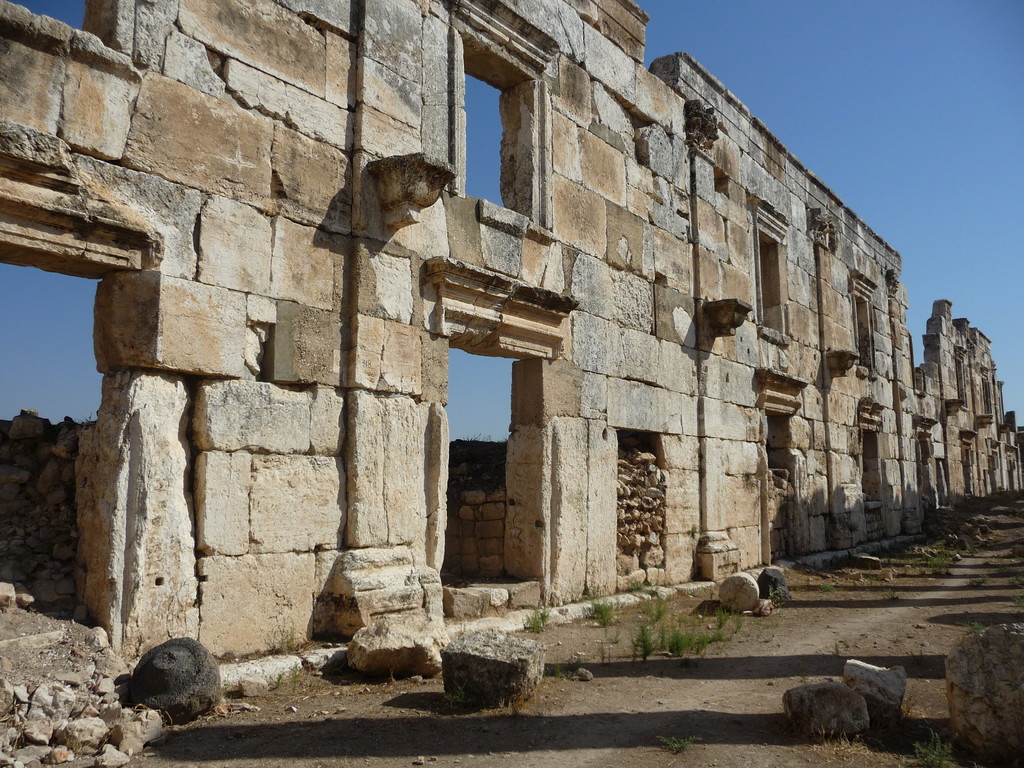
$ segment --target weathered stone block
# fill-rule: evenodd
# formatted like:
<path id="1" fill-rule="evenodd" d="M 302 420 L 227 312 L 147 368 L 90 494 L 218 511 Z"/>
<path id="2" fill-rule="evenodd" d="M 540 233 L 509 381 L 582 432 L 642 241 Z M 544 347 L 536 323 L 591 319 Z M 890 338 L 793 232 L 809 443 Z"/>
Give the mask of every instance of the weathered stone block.
<path id="1" fill-rule="evenodd" d="M 351 448 L 348 477 L 349 519 L 345 529 L 346 543 L 352 547 L 371 547 L 390 546 L 422 540 L 428 506 L 425 497 L 424 468 L 424 445 L 430 406 L 418 404 L 408 397 L 381 396 L 358 390 L 348 395 L 348 431 Z"/>
<path id="2" fill-rule="evenodd" d="M 199 260 L 198 279 L 203 282 L 245 292 L 267 294 L 270 282 L 272 231 L 270 221 L 256 209 L 223 197 L 213 196 L 204 203 L 199 229 Z"/>
<path id="3" fill-rule="evenodd" d="M 786 716 L 795 729 L 810 736 L 837 735 L 851 736 L 866 731 L 870 723 L 867 708 L 863 696 L 837 681 L 798 686 L 785 692 L 783 699 Z"/>
<path id="4" fill-rule="evenodd" d="M 191 503 L 185 491 L 190 451 L 187 438 L 188 389 L 180 377 L 123 371 L 104 377 L 103 399 L 95 427 L 81 434 L 76 474 L 80 481 L 76 495 L 80 536 L 78 557 L 85 576 L 79 587 L 91 614 L 108 631 L 112 648 L 128 658 L 140 655 L 142 651 L 174 636 L 194 636 L 198 629 L 195 562 Z"/>
<path id="5" fill-rule="evenodd" d="M 421 386 L 421 333 L 417 328 L 401 323 L 360 315 L 353 323 L 353 344 L 349 369 L 351 385 L 380 391 L 407 394 L 419 394 Z"/>
<path id="6" fill-rule="evenodd" d="M 171 180 L 202 188 L 206 191 L 243 200 L 260 201 L 270 197 L 270 150 L 273 132 L 273 122 L 160 75 L 150 74 L 144 78 L 124 155 L 126 163 L 136 169 L 155 173 Z"/>
<path id="7" fill-rule="evenodd" d="M 290 553 L 245 555 L 240 557 L 208 556 L 199 559 L 201 611 L 200 640 L 215 655 L 231 652 L 239 654 L 265 652 L 284 642 L 306 638 L 312 610 L 313 583 L 315 564 L 313 553 Z M 238 606 L 245 606 L 245 612 L 238 611 Z"/>
<path id="8" fill-rule="evenodd" d="M 306 453 L 310 446 L 310 397 L 308 393 L 292 391 L 264 382 L 236 380 L 202 383 L 198 389 L 193 419 L 194 441 L 201 450 L 233 451 L 240 450 L 273 453 Z"/>
<path id="9" fill-rule="evenodd" d="M 182 31 L 216 51 L 251 65 L 319 96 L 323 96 L 326 79 L 326 45 L 323 37 L 315 28 L 270 0 L 181 0 L 179 20 Z"/>
<path id="10" fill-rule="evenodd" d="M 125 146 L 131 119 L 131 110 L 139 90 L 140 77 L 133 70 L 125 67 L 110 67 L 94 60 L 83 61 L 76 57 L 67 64 L 60 135 L 73 148 L 104 159 L 120 159 Z"/>
<path id="11" fill-rule="evenodd" d="M 347 232 L 350 224 L 351 208 L 351 179 L 349 159 L 345 153 L 326 143 L 316 141 L 277 122 L 275 129 L 272 153 L 272 166 L 277 184 L 279 210 L 294 220 L 334 232 Z"/>
<path id="12" fill-rule="evenodd" d="M 105 277 L 97 291 L 96 307 L 95 348 L 98 368 L 104 372 L 123 367 L 155 368 L 210 375 L 242 376 L 245 370 L 243 354 L 246 324 L 245 295 L 221 288 L 165 276 L 155 272 L 118 272 Z"/>
<path id="13" fill-rule="evenodd" d="M 257 553 L 296 551 L 311 551 L 317 547 L 337 548 L 344 523 L 345 497 L 345 479 L 344 466 L 339 458 L 315 456 L 254 456 L 253 461 L 253 475 L 250 510 L 250 537 L 252 550 Z"/>
<path id="14" fill-rule="evenodd" d="M 279 216 L 274 222 L 274 241 L 272 261 L 270 296 L 291 301 L 310 307 L 329 310 L 334 306 L 337 278 L 335 268 L 348 244 L 346 239 L 330 235 L 318 229 L 304 226 Z"/>
<path id="15" fill-rule="evenodd" d="M 6 118 L 51 134 L 56 133 L 60 115 L 62 86 L 65 75 L 65 62 L 59 55 L 35 49 L 15 40 L 4 39 L 0 51 L 0 112 Z"/>
<path id="16" fill-rule="evenodd" d="M 604 255 L 606 251 L 606 203 L 600 197 L 581 185 L 575 184 L 556 175 L 554 179 L 553 192 L 554 217 L 557 229 L 567 242 L 592 255 Z"/>
<path id="17" fill-rule="evenodd" d="M 268 379 L 282 383 L 318 383 L 330 386 L 338 386 L 341 381 L 341 354 L 342 320 L 338 313 L 304 306 L 290 301 L 280 301 L 277 305 L 276 322 L 270 331 L 263 367 Z"/>
<path id="18" fill-rule="evenodd" d="M 345 437 L 344 392 L 328 386 L 320 386 L 313 390 L 311 403 L 310 440 L 313 453 L 326 456 L 337 456 L 341 454 Z"/>
<path id="19" fill-rule="evenodd" d="M 213 96 L 221 96 L 226 92 L 223 80 L 213 71 L 206 46 L 182 34 L 176 30 L 172 30 L 166 43 L 163 71 L 165 75 L 196 89 Z"/>
<path id="20" fill-rule="evenodd" d="M 295 126 L 297 130 L 317 140 L 327 142 L 338 147 L 345 147 L 351 144 L 352 117 L 350 113 L 320 96 L 311 95 L 308 91 L 277 79 L 233 59 L 229 59 L 225 67 L 226 86 L 243 105 Z"/>
<path id="21" fill-rule="evenodd" d="M 76 168 L 84 183 L 97 197 L 126 212 L 133 218 L 145 222 L 146 228 L 157 236 L 161 243 L 159 263 L 143 265 L 148 269 L 156 269 L 169 276 L 191 279 L 195 276 L 197 258 L 193 235 L 203 196 L 198 190 L 171 183 L 156 175 L 137 172 L 81 155 L 76 157 Z"/>
<path id="22" fill-rule="evenodd" d="M 479 706 L 498 707 L 526 701 L 532 696 L 543 677 L 544 663 L 544 647 L 538 642 L 491 631 L 483 631 L 466 634 L 446 646 L 441 652 L 445 690 L 449 696 L 458 695 Z"/>
<path id="23" fill-rule="evenodd" d="M 241 555 L 249 551 L 249 515 L 252 456 L 245 452 L 228 453 L 206 451 L 196 457 L 195 476 L 197 548 L 206 554 Z"/>

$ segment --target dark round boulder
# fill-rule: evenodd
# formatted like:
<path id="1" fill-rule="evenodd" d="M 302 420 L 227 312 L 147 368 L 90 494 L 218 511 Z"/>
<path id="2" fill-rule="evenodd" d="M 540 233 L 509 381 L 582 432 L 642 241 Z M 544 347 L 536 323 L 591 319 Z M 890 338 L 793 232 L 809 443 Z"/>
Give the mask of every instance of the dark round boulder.
<path id="1" fill-rule="evenodd" d="M 133 702 L 163 712 L 175 724 L 189 722 L 218 704 L 222 696 L 219 667 L 212 655 L 200 642 L 190 638 L 173 638 L 150 650 L 140 659 L 129 681 L 129 691 Z"/>
<path id="2" fill-rule="evenodd" d="M 776 601 L 791 599 L 791 594 L 787 584 L 783 570 L 777 567 L 770 566 L 763 569 L 757 580 L 758 583 L 759 595 L 761 599 L 770 599 Z"/>

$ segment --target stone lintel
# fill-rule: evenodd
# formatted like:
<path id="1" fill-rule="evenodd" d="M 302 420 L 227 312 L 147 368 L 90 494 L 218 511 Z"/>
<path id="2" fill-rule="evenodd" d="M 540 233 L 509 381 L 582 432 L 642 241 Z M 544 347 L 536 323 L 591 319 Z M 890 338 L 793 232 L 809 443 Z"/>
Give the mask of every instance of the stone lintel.
<path id="1" fill-rule="evenodd" d="M 506 88 L 529 78 L 537 79 L 541 76 L 558 50 L 558 42 L 522 17 L 507 3 L 502 0 L 455 0 L 453 14 L 456 27 L 472 36 L 467 41 L 466 59 L 470 59 L 479 54 L 474 48 L 482 48 L 485 56 L 505 62 L 508 66 L 500 67 L 490 75 L 496 78 L 495 86 Z"/>
<path id="2" fill-rule="evenodd" d="M 110 206 L 92 201 L 75 173 L 67 147 L 60 139 L 5 120 L 0 120 L 0 260 L 10 263 L 38 267 L 84 277 L 98 277 L 116 269 L 138 269 L 157 261 L 159 248 L 140 223 L 118 216 L 119 212 Z"/>
<path id="3" fill-rule="evenodd" d="M 568 332 L 568 314 L 577 305 L 573 299 L 539 288 L 531 287 L 489 271 L 458 262 L 435 259 L 426 263 L 426 279 L 435 285 L 438 293 L 438 328 L 451 339 L 452 345 L 482 354 L 502 355 L 520 358 L 538 358 L 555 359 L 563 355 Z"/>
<path id="4" fill-rule="evenodd" d="M 770 415 L 792 416 L 799 410 L 801 405 L 800 394 L 807 385 L 807 381 L 771 369 L 761 368 L 756 371 L 755 381 L 759 391 L 757 402 L 758 407 Z"/>

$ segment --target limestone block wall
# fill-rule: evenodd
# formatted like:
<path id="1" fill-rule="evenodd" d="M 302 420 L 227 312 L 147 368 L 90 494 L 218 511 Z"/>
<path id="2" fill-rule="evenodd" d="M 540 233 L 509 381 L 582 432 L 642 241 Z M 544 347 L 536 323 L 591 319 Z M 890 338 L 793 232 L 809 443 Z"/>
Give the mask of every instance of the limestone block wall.
<path id="1" fill-rule="evenodd" d="M 292 636 L 347 636 L 376 621 L 441 620 L 441 567 L 477 547 L 477 569 L 539 584 L 542 601 L 555 604 L 619 589 L 619 433 L 649 434 L 658 475 L 661 565 L 640 553 L 647 580 L 714 578 L 769 560 L 919 530 L 924 503 L 1012 482 L 1001 398 L 986 338 L 942 310 L 932 319 L 923 369 L 913 367 L 900 257 L 795 158 L 721 83 L 683 53 L 643 66 L 646 14 L 631 0 L 385 0 L 327 3 L 310 0 L 89 0 L 85 32 L 46 20 L 0 0 L 0 177 L 0 260 L 99 279 L 94 345 L 105 388 L 96 426 L 82 437 L 76 476 L 79 529 L 77 587 L 90 612 L 123 651 L 135 655 L 170 635 L 195 635 L 219 654 L 261 652 Z M 500 532 L 494 500 L 449 499 L 448 350 L 515 358 Z M 466 196 L 466 77 L 480 78 L 499 90 L 501 201 Z M 988 372 L 953 387 L 958 349 L 968 369 Z"/>

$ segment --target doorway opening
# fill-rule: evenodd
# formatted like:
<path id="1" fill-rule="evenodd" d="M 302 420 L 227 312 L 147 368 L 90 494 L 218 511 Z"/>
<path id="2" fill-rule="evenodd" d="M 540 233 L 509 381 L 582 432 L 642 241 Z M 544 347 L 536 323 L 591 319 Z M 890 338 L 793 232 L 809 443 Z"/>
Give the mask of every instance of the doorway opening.
<path id="1" fill-rule="evenodd" d="M 79 433 L 93 422 L 100 403 L 101 378 L 96 369 L 92 339 L 92 317 L 96 281 L 0 263 L 0 326 L 8 331 L 0 337 L 0 357 L 4 362 L 4 385 L 0 390 L 0 465 L 5 465 L 5 480 L 0 486 L 0 581 L 14 584 L 20 604 L 63 619 L 76 615 L 75 559 L 78 545 L 75 462 L 78 452 Z"/>
<path id="2" fill-rule="evenodd" d="M 443 574 L 455 580 L 499 579 L 505 575 L 504 556 L 505 521 L 507 511 L 506 462 L 511 406 L 512 360 L 474 355 L 453 348 L 449 355 L 449 392 L 447 408 L 451 438 L 449 449 L 449 478 L 447 492 L 447 523 Z"/>

